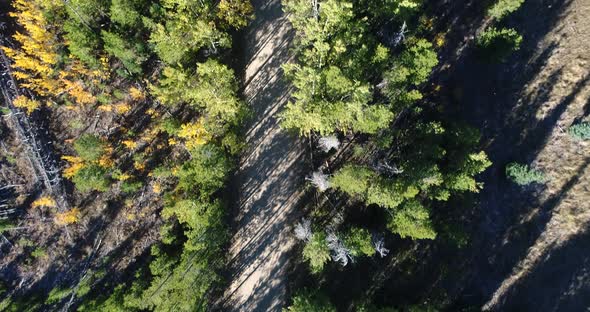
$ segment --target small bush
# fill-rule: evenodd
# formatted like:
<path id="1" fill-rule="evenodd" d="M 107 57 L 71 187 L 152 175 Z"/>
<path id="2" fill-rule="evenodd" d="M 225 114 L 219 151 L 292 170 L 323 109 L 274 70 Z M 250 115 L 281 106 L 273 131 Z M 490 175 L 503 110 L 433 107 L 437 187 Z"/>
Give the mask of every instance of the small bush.
<path id="1" fill-rule="evenodd" d="M 125 182 L 121 183 L 121 192 L 126 193 L 124 194 L 129 194 L 137 192 L 143 185 L 143 183 L 139 181 L 135 182 Z"/>
<path id="2" fill-rule="evenodd" d="M 511 28 L 505 28 L 499 29 L 492 27 L 480 34 L 476 40 L 476 44 L 479 49 L 482 56 L 491 61 L 501 61 L 514 52 L 520 49 L 520 45 L 522 41 L 522 36 L 515 30 Z"/>
<path id="3" fill-rule="evenodd" d="M 58 303 L 66 297 L 71 294 L 71 290 L 67 288 L 63 288 L 57 287 L 52 289 L 49 293 L 47 298 L 45 302 L 48 304 L 53 304 Z"/>
<path id="4" fill-rule="evenodd" d="M 48 255 L 47 254 L 44 248 L 40 247 L 36 247 L 31 253 L 31 256 L 34 258 L 44 258 Z"/>
<path id="5" fill-rule="evenodd" d="M 106 145 L 100 138 L 94 135 L 90 134 L 84 134 L 77 139 L 74 144 L 74 148 L 78 154 L 83 160 L 88 161 L 95 161 L 99 159 L 103 155 L 105 151 Z"/>
<path id="6" fill-rule="evenodd" d="M 101 191 L 107 191 L 110 185 L 110 181 L 107 175 L 107 170 L 97 165 L 89 165 L 84 167 L 77 172 L 72 179 L 77 189 L 82 192 L 86 192 L 94 190 Z"/>
<path id="7" fill-rule="evenodd" d="M 522 4 L 523 4 L 524 0 L 500 0 L 494 4 L 488 11 L 488 15 L 496 19 L 501 19 L 513 12 L 519 9 Z"/>
<path id="8" fill-rule="evenodd" d="M 580 140 L 590 140 L 590 122 L 584 122 L 571 126 L 568 130 L 568 134 L 574 138 Z"/>
<path id="9" fill-rule="evenodd" d="M 506 170 L 506 174 L 508 178 L 514 182 L 519 185 L 527 185 L 536 182 L 541 183 L 546 181 L 545 175 L 541 172 L 537 170 L 530 168 L 526 165 L 520 164 L 514 162 L 507 165 Z"/>

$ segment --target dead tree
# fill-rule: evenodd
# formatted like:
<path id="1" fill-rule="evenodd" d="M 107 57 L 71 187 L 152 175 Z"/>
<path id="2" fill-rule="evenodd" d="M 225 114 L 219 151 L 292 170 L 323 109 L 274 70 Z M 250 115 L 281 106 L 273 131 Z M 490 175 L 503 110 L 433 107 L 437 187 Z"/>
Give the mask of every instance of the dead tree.
<path id="1" fill-rule="evenodd" d="M 340 142 L 336 136 L 332 135 L 331 136 L 325 137 L 321 137 L 318 141 L 318 145 L 320 149 L 324 152 L 328 152 L 332 149 L 338 149 L 340 145 Z"/>
<path id="2" fill-rule="evenodd" d="M 373 246 L 375 249 L 375 250 L 382 258 L 388 255 L 389 251 L 389 249 L 385 248 L 384 243 L 384 239 L 382 236 L 378 235 L 377 235 L 373 237 Z"/>
<path id="3" fill-rule="evenodd" d="M 323 192 L 330 188 L 330 183 L 328 177 L 329 176 L 325 174 L 320 171 L 317 171 L 312 173 L 311 177 L 305 178 L 315 187 L 321 192 Z"/>
<path id="4" fill-rule="evenodd" d="M 302 218 L 301 222 L 297 223 L 294 230 L 295 234 L 296 237 L 300 240 L 306 241 L 307 242 L 311 240 L 312 234 L 311 225 L 311 221 L 305 218 Z"/>
<path id="5" fill-rule="evenodd" d="M 20 90 L 12 74 L 10 62 L 2 50 L 0 50 L 0 90 L 7 106 L 11 112 L 9 119 L 19 140 L 22 142 L 25 149 L 25 155 L 32 167 L 35 173 L 35 182 L 40 180 L 47 191 L 55 200 L 60 211 L 67 211 L 69 207 L 59 168 L 53 158 L 53 152 L 48 142 L 41 140 L 42 136 L 39 135 L 40 129 L 30 120 L 28 115 L 23 113 L 20 109 L 14 106 L 13 101 L 16 97 L 25 94 L 29 97 L 33 98 L 32 94 L 26 90 Z M 0 36 L 0 41 L 6 43 L 5 39 Z"/>
<path id="6" fill-rule="evenodd" d="M 354 263 L 354 259 L 350 251 L 344 244 L 337 236 L 334 232 L 329 232 L 326 238 L 327 243 L 328 247 L 332 252 L 332 259 L 337 262 L 343 266 L 345 266 L 350 262 Z"/>

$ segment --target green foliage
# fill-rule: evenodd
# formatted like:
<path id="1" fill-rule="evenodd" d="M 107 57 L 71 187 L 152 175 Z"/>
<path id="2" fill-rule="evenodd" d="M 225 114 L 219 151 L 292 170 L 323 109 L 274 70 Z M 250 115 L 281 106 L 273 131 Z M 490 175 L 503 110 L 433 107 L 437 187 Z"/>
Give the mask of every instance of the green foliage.
<path id="1" fill-rule="evenodd" d="M 501 61 L 514 52 L 520 49 L 520 45 L 522 41 L 522 37 L 515 29 L 509 28 L 511 29 L 503 28 L 499 29 L 492 27 L 487 29 L 478 36 L 476 40 L 476 44 L 483 56 L 492 61 Z"/>
<path id="2" fill-rule="evenodd" d="M 289 312 L 336 312 L 336 308 L 332 305 L 327 297 L 317 291 L 302 290 L 292 298 L 293 302 L 289 307 L 282 311 Z"/>
<path id="3" fill-rule="evenodd" d="M 103 0 L 70 0 L 66 6 L 67 18 L 64 23 L 65 37 L 67 41 L 70 53 L 78 58 L 83 62 L 93 67 L 97 67 L 100 64 L 97 58 L 97 54 L 100 46 L 100 39 L 98 35 L 99 31 L 97 29 L 105 15 L 108 9 L 108 5 L 109 1 Z"/>
<path id="4" fill-rule="evenodd" d="M 332 186 L 341 190 L 350 195 L 356 195 L 364 197 L 369 188 L 369 183 L 377 177 L 374 172 L 367 168 L 348 165 L 337 171 L 331 179 L 330 182 Z"/>
<path id="5" fill-rule="evenodd" d="M 177 191 L 198 198 L 207 199 L 214 194 L 213 193 L 224 185 L 225 179 L 232 167 L 229 161 L 221 149 L 214 145 L 208 144 L 191 151 L 192 158 L 181 166 L 176 175 L 179 179 L 177 187 Z"/>
<path id="6" fill-rule="evenodd" d="M 234 75 L 233 71 L 226 66 L 214 60 L 209 60 L 204 63 L 197 64 L 197 69 L 196 73 L 191 71 L 169 67 L 164 68 L 163 75 L 158 86 L 152 86 L 152 90 L 155 96 L 163 103 L 169 105 L 178 105 L 182 103 L 187 103 L 195 107 L 204 109 L 205 113 L 209 116 L 218 118 L 222 121 L 232 123 L 237 121 L 241 114 L 243 109 L 242 103 L 237 96 L 238 87 Z"/>
<path id="7" fill-rule="evenodd" d="M 349 249 L 353 257 L 357 257 L 363 255 L 367 256 L 371 256 L 375 254 L 375 250 L 372 244 L 372 240 L 371 235 L 367 229 L 355 228 L 351 228 L 344 236 L 344 242 L 345 246 Z"/>
<path id="8" fill-rule="evenodd" d="M 398 105 L 398 109 L 406 107 L 413 102 L 422 98 L 422 96 L 419 91 L 412 89 L 427 81 L 432 70 L 438 63 L 437 55 L 433 48 L 431 43 L 423 39 L 413 39 L 407 43 L 407 49 L 403 51 L 399 57 L 395 59 L 392 69 L 384 74 L 384 78 L 388 82 L 384 92 L 390 99 L 394 103 Z"/>
<path id="9" fill-rule="evenodd" d="M 47 254 L 45 249 L 41 247 L 37 247 L 31 252 L 31 256 L 36 259 L 40 258 L 44 258 L 48 255 Z"/>
<path id="10" fill-rule="evenodd" d="M 15 226 L 10 220 L 6 219 L 0 219 L 0 234 L 4 233 L 6 231 L 11 228 Z"/>
<path id="11" fill-rule="evenodd" d="M 112 55 L 120 60 L 128 71 L 132 74 L 142 74 L 142 64 L 147 60 L 147 56 L 143 50 L 144 48 L 140 42 L 134 42 L 128 38 L 121 37 L 121 35 L 103 30 L 101 33 L 104 44 L 104 48 L 106 52 Z"/>
<path id="12" fill-rule="evenodd" d="M 326 238 L 326 234 L 323 232 L 315 232 L 312 236 L 309 242 L 307 242 L 303 250 L 303 256 L 304 260 L 309 262 L 310 266 L 312 272 L 317 273 L 321 272 L 326 264 L 331 258 L 329 249 L 327 243 Z"/>
<path id="13" fill-rule="evenodd" d="M 214 51 L 219 48 L 231 46 L 231 39 L 229 35 L 217 28 L 213 21 L 214 15 L 212 4 L 207 1 L 201 5 L 195 1 L 181 3 L 177 1 L 167 1 L 165 13 L 164 23 L 157 23 L 152 26 L 152 31 L 150 37 L 150 42 L 154 45 L 154 49 L 160 59 L 166 63 L 172 65 L 188 61 L 193 56 L 202 48 L 207 47 Z"/>
<path id="14" fill-rule="evenodd" d="M 524 2 L 524 0 L 498 0 L 493 6 L 489 8 L 488 13 L 489 16 L 497 19 L 501 19 L 513 12 L 519 9 Z"/>
<path id="15" fill-rule="evenodd" d="M 103 192 L 108 190 L 111 182 L 109 178 L 107 169 L 95 164 L 90 164 L 85 166 L 77 172 L 72 179 L 72 180 L 76 187 L 80 192 L 87 192 L 95 190 Z"/>
<path id="16" fill-rule="evenodd" d="M 378 307 L 372 304 L 368 303 L 362 303 L 356 307 L 356 312 L 399 312 L 399 310 L 393 308 L 387 307 Z"/>
<path id="17" fill-rule="evenodd" d="M 582 122 L 575 125 L 572 125 L 568 130 L 568 134 L 572 137 L 579 140 L 590 140 L 590 122 Z"/>
<path id="18" fill-rule="evenodd" d="M 132 27 L 137 25 L 141 20 L 141 14 L 138 10 L 138 7 L 143 4 L 143 0 L 112 0 L 110 8 L 110 17 L 111 21 L 119 24 L 119 25 Z"/>
<path id="19" fill-rule="evenodd" d="M 506 176 L 515 183 L 519 185 L 527 185 L 533 183 L 542 183 L 546 181 L 545 175 L 540 171 L 531 168 L 527 165 L 512 162 L 506 166 Z"/>
<path id="20" fill-rule="evenodd" d="M 71 294 L 71 289 L 67 288 L 55 287 L 49 293 L 47 298 L 45 302 L 48 304 L 54 304 L 59 302 L 66 297 Z"/>
<path id="21" fill-rule="evenodd" d="M 120 187 L 121 191 L 122 192 L 126 194 L 131 194 L 136 192 L 140 190 L 143 185 L 144 184 L 140 181 L 132 182 L 125 181 L 123 182 L 122 182 Z"/>
<path id="22" fill-rule="evenodd" d="M 284 8 L 297 32 L 300 49 L 299 64 L 286 64 L 283 68 L 288 79 L 291 80 L 296 89 L 292 94 L 292 98 L 281 115 L 281 127 L 296 131 L 301 135 L 309 135 L 312 131 L 324 135 L 340 131 L 352 131 L 364 133 L 375 133 L 387 126 L 394 117 L 387 106 L 379 103 L 373 103 L 373 91 L 368 81 L 373 69 L 364 60 L 371 59 L 383 60 L 384 52 L 375 41 L 368 47 L 362 38 L 369 35 L 366 21 L 353 21 L 354 12 L 352 2 L 346 1 L 327 0 L 322 2 L 318 18 L 314 18 L 314 11 L 307 1 L 299 0 L 284 1 Z"/>
<path id="23" fill-rule="evenodd" d="M 366 8 L 366 10 L 371 17 L 377 19 L 377 21 L 389 20 L 393 18 L 399 21 L 404 21 L 409 19 L 413 15 L 417 13 L 422 5 L 423 0 L 359 0 L 359 7 Z"/>
<path id="24" fill-rule="evenodd" d="M 180 131 L 181 127 L 181 122 L 178 120 L 174 118 L 164 118 L 166 119 L 161 119 L 158 125 L 161 130 L 167 133 L 172 136 L 174 136 Z"/>
<path id="25" fill-rule="evenodd" d="M 422 205 L 418 200 L 411 200 L 405 202 L 392 218 L 387 226 L 393 233 L 397 233 L 403 238 L 408 237 L 414 239 L 433 239 L 436 237 L 436 233 L 431 222 L 429 210 Z"/>
<path id="26" fill-rule="evenodd" d="M 91 134 L 82 134 L 74 143 L 74 148 L 79 156 L 85 161 L 96 161 L 102 157 L 105 152 L 106 147 L 106 143 L 96 136 Z"/>
<path id="27" fill-rule="evenodd" d="M 220 0 L 218 7 L 217 16 L 224 21 L 227 25 L 232 27 L 239 28 L 246 26 L 250 20 L 254 17 L 252 4 L 248 1 L 240 0 Z"/>

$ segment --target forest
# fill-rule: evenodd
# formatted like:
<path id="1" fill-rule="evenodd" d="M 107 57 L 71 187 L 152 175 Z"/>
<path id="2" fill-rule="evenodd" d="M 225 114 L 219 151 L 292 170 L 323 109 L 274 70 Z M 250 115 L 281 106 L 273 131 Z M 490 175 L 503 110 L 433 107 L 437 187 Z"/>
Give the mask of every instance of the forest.
<path id="1" fill-rule="evenodd" d="M 590 55 L 590 0 L 488 0 L 484 1 L 410 0 L 13 0 L 0 2 L 0 83 L 2 94 L 0 128 L 0 311 L 273 311 L 296 312 L 581 311 L 590 306 L 587 227 L 590 222 Z"/>

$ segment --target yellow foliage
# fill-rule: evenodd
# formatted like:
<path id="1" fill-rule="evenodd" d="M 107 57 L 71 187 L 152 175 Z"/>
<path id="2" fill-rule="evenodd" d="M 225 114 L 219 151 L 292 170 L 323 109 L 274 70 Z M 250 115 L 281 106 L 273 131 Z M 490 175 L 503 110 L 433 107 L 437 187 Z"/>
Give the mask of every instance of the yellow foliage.
<path id="1" fill-rule="evenodd" d="M 102 105 L 98 106 L 98 109 L 105 112 L 111 112 L 113 108 L 112 106 L 108 105 Z"/>
<path id="2" fill-rule="evenodd" d="M 206 143 L 210 140 L 211 136 L 204 127 L 203 117 L 196 122 L 181 125 L 181 128 L 177 136 L 185 140 L 185 145 L 188 149 L 192 149 L 198 146 L 202 145 Z"/>
<path id="3" fill-rule="evenodd" d="M 78 222 L 79 218 L 80 212 L 78 208 L 74 208 L 70 210 L 65 212 L 55 214 L 54 221 L 57 225 L 63 225 L 72 224 Z"/>
<path id="4" fill-rule="evenodd" d="M 79 104 L 85 105 L 88 104 L 92 104 L 96 102 L 96 98 L 89 92 L 84 89 L 84 87 L 80 81 L 73 82 L 67 79 L 63 79 L 64 86 L 68 94 Z"/>
<path id="5" fill-rule="evenodd" d="M 109 153 L 107 153 L 101 157 L 98 161 L 98 163 L 101 167 L 105 168 L 109 168 L 113 166 L 114 164 L 114 160 L 110 157 Z"/>
<path id="6" fill-rule="evenodd" d="M 157 182 L 155 182 L 154 184 L 153 182 L 152 189 L 155 194 L 160 194 L 161 192 L 161 184 Z"/>
<path id="7" fill-rule="evenodd" d="M 121 142 L 125 147 L 131 150 L 135 149 L 138 145 L 138 143 L 132 140 L 125 140 Z"/>
<path id="8" fill-rule="evenodd" d="M 54 207 L 56 206 L 56 202 L 49 196 L 44 196 L 34 201 L 31 205 L 32 208 L 43 207 Z"/>
<path id="9" fill-rule="evenodd" d="M 435 35 L 434 42 L 435 46 L 439 48 L 444 46 L 445 42 L 446 42 L 445 35 L 444 33 L 439 33 Z"/>
<path id="10" fill-rule="evenodd" d="M 15 18 L 25 32 L 18 32 L 12 37 L 19 43 L 20 49 L 5 47 L 0 47 L 13 62 L 15 78 L 21 82 L 21 86 L 36 92 L 39 96 L 57 96 L 66 93 L 79 104 L 88 104 L 96 102 L 94 97 L 80 81 L 91 81 L 95 83 L 107 76 L 104 72 L 88 70 L 80 61 L 74 59 L 69 65 L 69 68 L 59 68 L 58 63 L 60 58 L 58 53 L 62 41 L 57 35 L 54 26 L 49 24 L 45 17 L 47 11 L 63 9 L 63 2 L 55 0 L 14 0 L 12 4 L 16 11 L 9 14 Z"/>
<path id="11" fill-rule="evenodd" d="M 121 102 L 114 105 L 115 111 L 119 114 L 124 114 L 130 111 L 131 110 L 131 106 L 127 103 L 125 102 Z"/>
<path id="12" fill-rule="evenodd" d="M 60 158 L 69 162 L 70 166 L 64 170 L 63 175 L 66 178 L 72 178 L 77 172 L 83 168 L 84 168 L 84 164 L 82 159 L 80 157 L 70 156 L 63 156 Z"/>
<path id="13" fill-rule="evenodd" d="M 15 98 L 13 102 L 14 106 L 22 109 L 26 110 L 27 114 L 30 114 L 35 110 L 40 107 L 40 103 L 37 101 L 29 98 L 23 95 L 19 95 L 19 96 Z"/>
<path id="14" fill-rule="evenodd" d="M 114 176 L 118 181 L 125 181 L 130 179 L 134 176 L 124 173 Z"/>
<path id="15" fill-rule="evenodd" d="M 159 113 L 154 109 L 152 108 L 150 108 L 145 112 L 152 117 L 157 118 L 155 117 L 159 117 Z"/>
<path id="16" fill-rule="evenodd" d="M 137 161 L 134 162 L 134 167 L 136 170 L 140 170 L 140 171 L 145 169 L 145 164 Z"/>
<path id="17" fill-rule="evenodd" d="M 174 138 L 170 138 L 168 141 L 168 144 L 171 146 L 177 145 L 178 143 Z"/>
<path id="18" fill-rule="evenodd" d="M 137 101 L 141 101 L 145 99 L 145 95 L 143 91 L 133 86 L 128 90 L 129 94 L 133 100 Z"/>

